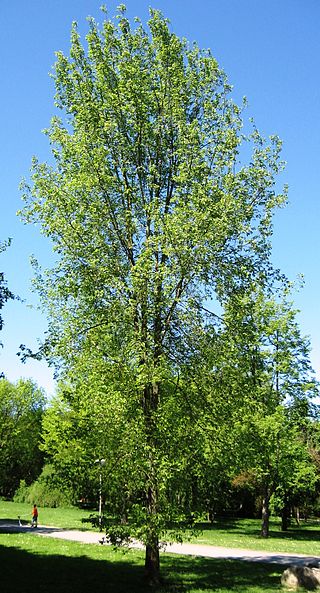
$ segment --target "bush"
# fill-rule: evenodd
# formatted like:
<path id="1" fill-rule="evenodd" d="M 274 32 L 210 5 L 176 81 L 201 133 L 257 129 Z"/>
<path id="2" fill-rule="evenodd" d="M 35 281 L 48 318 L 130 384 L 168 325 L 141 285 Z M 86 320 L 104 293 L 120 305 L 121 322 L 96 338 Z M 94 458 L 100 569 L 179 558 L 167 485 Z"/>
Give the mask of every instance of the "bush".
<path id="1" fill-rule="evenodd" d="M 28 501 L 29 489 L 30 487 L 27 486 L 25 480 L 20 480 L 20 483 L 18 488 L 15 493 L 13 498 L 14 502 L 21 503 L 30 502 Z"/>
<path id="2" fill-rule="evenodd" d="M 69 492 L 64 490 L 56 484 L 54 477 L 54 473 L 53 469 L 50 465 L 46 465 L 38 479 L 29 486 L 27 486 L 25 481 L 21 480 L 18 488 L 14 496 L 14 502 L 33 504 L 35 503 L 41 506 L 54 508 L 59 507 L 72 506 L 72 500 Z"/>

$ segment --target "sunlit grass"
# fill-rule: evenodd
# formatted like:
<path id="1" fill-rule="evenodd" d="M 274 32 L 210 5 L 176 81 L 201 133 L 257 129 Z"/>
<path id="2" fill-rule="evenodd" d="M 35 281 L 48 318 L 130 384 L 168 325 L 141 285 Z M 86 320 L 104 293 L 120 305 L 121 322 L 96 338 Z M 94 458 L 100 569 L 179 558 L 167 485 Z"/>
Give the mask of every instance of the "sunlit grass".
<path id="1" fill-rule="evenodd" d="M 91 524 L 87 522 L 83 523 L 83 519 L 88 519 L 90 515 L 96 511 L 81 509 L 75 507 L 65 508 L 58 508 L 38 507 L 39 513 L 39 525 L 47 525 L 71 529 L 79 529 L 86 530 L 91 529 Z M 6 519 L 18 522 L 18 516 L 20 516 L 23 522 L 31 522 L 31 505 L 0 500 L 0 520 Z"/>
<path id="2" fill-rule="evenodd" d="M 268 540 L 260 537 L 260 521 L 256 519 L 233 519 L 213 522 L 213 525 L 206 523 L 199 525 L 199 531 L 197 535 L 192 535 L 190 541 L 194 543 L 235 548 L 252 549 L 277 552 L 300 553 L 310 555 L 320 555 L 320 522 L 302 522 L 300 527 L 293 523 L 288 532 L 282 532 L 279 519 L 275 518 L 270 521 L 270 534 Z M 39 507 L 39 524 L 71 529 L 92 530 L 91 524 L 82 520 L 88 519 L 92 511 L 75 508 L 60 508 L 52 509 Z M 18 523 L 18 514 L 23 520 L 31 522 L 31 505 L 2 501 L 0 501 L 0 520 L 7 519 Z"/>
<path id="3" fill-rule="evenodd" d="M 211 524 L 201 524 L 202 530 L 198 535 L 190 537 L 193 543 L 236 548 L 242 548 L 276 552 L 300 553 L 310 555 L 320 555 L 320 523 L 316 522 L 302 522 L 300 526 L 293 524 L 287 532 L 282 532 L 280 522 L 278 519 L 271 520 L 269 538 L 262 538 L 260 535 L 260 521 L 255 519 L 234 519 L 232 520 L 218 521 Z"/>

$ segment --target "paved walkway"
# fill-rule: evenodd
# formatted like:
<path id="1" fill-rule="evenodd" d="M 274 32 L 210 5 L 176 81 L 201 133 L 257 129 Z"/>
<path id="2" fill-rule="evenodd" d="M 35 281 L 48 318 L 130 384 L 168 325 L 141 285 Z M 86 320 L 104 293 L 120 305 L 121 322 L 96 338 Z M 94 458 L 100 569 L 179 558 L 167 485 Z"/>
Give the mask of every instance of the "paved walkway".
<path id="1" fill-rule="evenodd" d="M 263 563 L 271 563 L 281 565 L 302 565 L 312 563 L 320 566 L 320 556 L 311 556 L 300 554 L 294 554 L 286 553 L 257 551 L 234 548 L 226 548 L 218 546 L 191 544 L 186 542 L 181 544 L 172 543 L 166 546 L 165 551 L 170 553 L 211 558 L 220 558 Z M 29 532 L 42 536 L 80 542 L 90 544 L 99 544 L 103 539 L 103 534 L 91 531 L 70 530 L 46 526 L 39 526 L 36 530 L 28 526 L 20 526 L 16 524 L 0 522 L 0 532 Z M 132 542 L 131 547 L 137 549 L 143 549 L 143 545 L 138 542 Z"/>

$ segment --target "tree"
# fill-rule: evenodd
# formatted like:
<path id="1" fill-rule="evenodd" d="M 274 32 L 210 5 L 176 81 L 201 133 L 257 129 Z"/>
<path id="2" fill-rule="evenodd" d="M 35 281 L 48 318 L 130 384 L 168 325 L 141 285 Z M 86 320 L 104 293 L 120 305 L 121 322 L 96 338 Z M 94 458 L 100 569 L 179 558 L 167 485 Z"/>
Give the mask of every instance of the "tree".
<path id="1" fill-rule="evenodd" d="M 242 442 L 242 454 L 245 450 L 246 458 L 245 472 L 246 478 L 242 481 L 254 487 L 262 500 L 262 516 L 261 533 L 262 537 L 268 537 L 269 531 L 270 503 L 271 497 L 276 497 L 279 509 L 283 518 L 283 526 L 285 522 L 286 507 L 290 496 L 292 500 L 299 495 L 314 492 L 317 481 L 317 476 L 315 464 L 297 426 L 292 425 L 283 406 L 279 406 L 273 413 L 265 416 L 258 412 L 243 417 L 239 426 L 239 437 Z M 234 482 L 239 482 L 239 476 Z"/>
<path id="2" fill-rule="evenodd" d="M 267 538 L 269 529 L 270 499 L 275 493 L 285 501 L 289 493 L 297 495 L 308 490 L 312 493 L 316 481 L 314 464 L 308 450 L 307 442 L 303 437 L 302 429 L 310 421 L 312 409 L 312 399 L 317 396 L 319 387 L 314 377 L 314 373 L 310 362 L 310 345 L 308 340 L 302 337 L 296 319 L 297 314 L 288 298 L 288 288 L 278 290 L 277 298 L 269 298 L 259 289 L 244 295 L 237 295 L 229 302 L 225 319 L 228 325 L 229 338 L 228 343 L 232 351 L 234 372 L 238 374 L 237 389 L 243 392 L 243 397 L 238 398 L 239 406 L 234 416 L 239 429 L 234 447 L 238 454 L 238 466 L 248 477 L 247 484 L 254 484 L 259 488 L 262 499 L 262 523 L 261 534 Z"/>
<path id="3" fill-rule="evenodd" d="M 4 274 L 3 272 L 0 272 L 0 312 L 4 305 L 9 299 L 13 299 L 14 297 L 10 290 L 8 289 Z M 5 250 L 8 245 L 10 244 L 10 240 L 4 243 L 0 243 L 0 253 Z M 0 332 L 3 326 L 3 320 L 1 314 L 0 317 Z M 0 373 L 0 378 L 3 378 L 3 373 Z M 2 344 L 0 341 L 0 346 L 2 346 Z"/>
<path id="4" fill-rule="evenodd" d="M 20 380 L 15 384 L 11 383 L 5 379 L 0 379 L 0 449 L 1 453 L 0 460 L 0 496 L 12 497 L 19 485 L 20 480 L 25 480 L 26 484 L 30 484 L 37 478 L 41 471 L 43 460 L 43 456 L 40 451 L 41 431 L 41 422 L 45 400 L 43 392 L 30 380 Z"/>
<path id="5" fill-rule="evenodd" d="M 146 544 L 146 577 L 151 584 L 159 581 L 159 537 L 163 536 L 171 507 L 170 486 L 182 480 L 186 447 L 195 425 L 186 413 L 186 392 L 179 389 L 179 376 L 203 332 L 215 325 L 202 306 L 211 297 L 222 301 L 222 296 L 250 283 L 268 284 L 271 274 L 269 258 L 272 213 L 286 198 L 275 193 L 274 177 L 281 169 L 279 140 L 274 136 L 267 144 L 255 128 L 244 140 L 241 108 L 232 102 L 226 77 L 209 51 L 203 51 L 176 37 L 159 11 L 151 10 L 148 32 L 139 21 L 133 29 L 120 6 L 117 24 L 106 20 L 100 30 L 91 18 L 85 51 L 75 25 L 72 29 L 70 58 L 58 53 L 55 67 L 56 105 L 64 115 L 53 118 L 48 133 L 56 166 L 33 162 L 32 183 L 24 185 L 24 220 L 39 223 L 43 233 L 52 239 L 57 257 L 57 267 L 43 276 L 38 269 L 38 286 L 50 319 L 48 338 L 41 353 L 61 370 L 59 374 L 83 393 L 86 386 L 93 395 L 101 367 L 106 381 L 101 393 L 120 414 L 119 427 L 128 424 L 130 439 L 119 432 L 130 467 L 136 468 L 136 507 L 140 514 L 139 535 Z M 238 162 L 242 141 L 249 142 L 253 153 L 247 165 Z M 184 446 L 175 450 L 166 444 L 178 441 L 177 433 L 185 434 Z M 179 423 L 173 423 L 176 411 Z"/>

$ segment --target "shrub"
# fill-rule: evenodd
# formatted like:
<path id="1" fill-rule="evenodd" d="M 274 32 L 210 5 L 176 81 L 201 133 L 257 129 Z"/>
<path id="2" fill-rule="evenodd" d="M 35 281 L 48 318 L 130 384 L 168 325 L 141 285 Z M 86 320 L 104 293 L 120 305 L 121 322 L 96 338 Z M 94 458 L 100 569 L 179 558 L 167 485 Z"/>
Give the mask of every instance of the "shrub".
<path id="1" fill-rule="evenodd" d="M 14 496 L 14 502 L 24 502 L 29 504 L 33 504 L 35 503 L 41 506 L 54 508 L 57 507 L 72 506 L 72 499 L 70 493 L 57 484 L 54 477 L 54 473 L 53 469 L 50 465 L 46 465 L 38 479 L 29 486 L 27 486 L 25 481 L 21 479 L 19 487 Z"/>
<path id="2" fill-rule="evenodd" d="M 18 488 L 15 493 L 13 498 L 14 502 L 21 503 L 30 502 L 28 501 L 29 489 L 30 487 L 27 486 L 25 480 L 20 480 L 20 483 Z"/>

